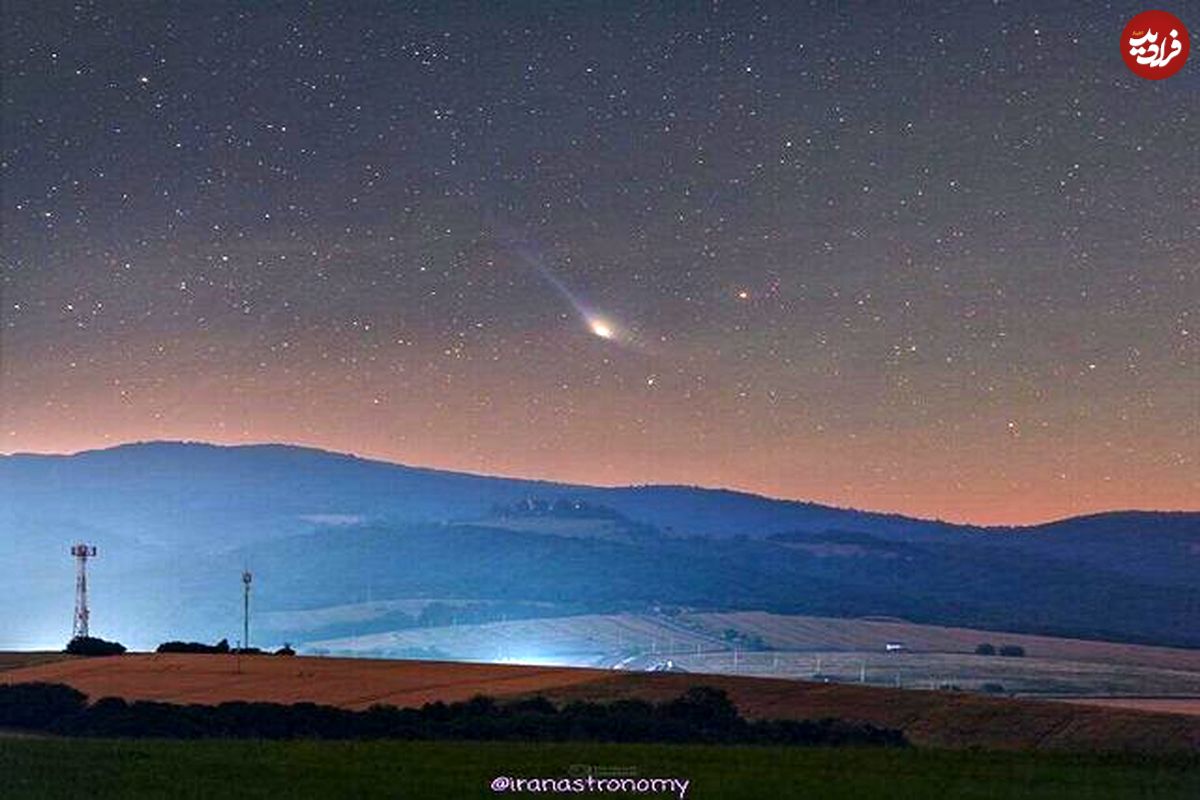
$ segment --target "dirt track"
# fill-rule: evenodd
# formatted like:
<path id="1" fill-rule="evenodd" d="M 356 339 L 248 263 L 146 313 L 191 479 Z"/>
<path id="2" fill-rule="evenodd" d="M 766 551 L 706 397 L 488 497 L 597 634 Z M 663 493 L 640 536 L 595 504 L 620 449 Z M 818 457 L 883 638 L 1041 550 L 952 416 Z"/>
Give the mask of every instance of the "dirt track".
<path id="1" fill-rule="evenodd" d="M 1190 715 L 1200 717 L 1200 698 L 1166 698 L 1144 697 L 1099 697 L 1097 698 L 1061 698 L 1061 701 L 1080 705 L 1127 709 L 1165 713 Z"/>

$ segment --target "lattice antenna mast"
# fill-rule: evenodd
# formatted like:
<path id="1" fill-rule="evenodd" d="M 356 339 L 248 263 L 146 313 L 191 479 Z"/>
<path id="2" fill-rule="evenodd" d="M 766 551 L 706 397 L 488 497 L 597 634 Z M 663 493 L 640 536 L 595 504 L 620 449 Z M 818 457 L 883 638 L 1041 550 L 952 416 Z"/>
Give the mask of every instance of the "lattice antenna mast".
<path id="1" fill-rule="evenodd" d="M 76 559 L 77 567 L 74 617 L 72 633 L 72 638 L 89 637 L 89 622 L 90 612 L 88 604 L 87 563 L 90 558 L 97 557 L 97 547 L 81 543 L 72 546 L 70 550 L 71 555 Z"/>
<path id="2" fill-rule="evenodd" d="M 242 580 L 244 587 L 244 603 L 243 630 L 242 649 L 249 648 L 250 644 L 249 639 L 249 609 L 251 585 L 253 577 L 250 571 L 244 569 L 242 575 Z"/>

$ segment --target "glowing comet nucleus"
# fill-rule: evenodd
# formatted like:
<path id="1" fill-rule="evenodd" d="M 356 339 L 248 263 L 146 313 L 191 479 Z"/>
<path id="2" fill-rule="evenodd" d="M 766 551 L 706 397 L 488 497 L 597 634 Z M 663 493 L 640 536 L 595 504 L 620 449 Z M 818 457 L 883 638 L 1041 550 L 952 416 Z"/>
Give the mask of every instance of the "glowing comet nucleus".
<path id="1" fill-rule="evenodd" d="M 565 284 L 545 266 L 535 261 L 538 271 L 545 280 L 559 292 L 575 311 L 580 320 L 593 335 L 604 340 L 625 344 L 629 343 L 627 335 L 615 322 L 592 311 L 590 307 L 573 293 Z"/>
<path id="2" fill-rule="evenodd" d="M 593 334 L 603 339 L 610 340 L 615 337 L 615 332 L 610 324 L 599 318 L 591 317 L 588 321 L 589 326 Z"/>

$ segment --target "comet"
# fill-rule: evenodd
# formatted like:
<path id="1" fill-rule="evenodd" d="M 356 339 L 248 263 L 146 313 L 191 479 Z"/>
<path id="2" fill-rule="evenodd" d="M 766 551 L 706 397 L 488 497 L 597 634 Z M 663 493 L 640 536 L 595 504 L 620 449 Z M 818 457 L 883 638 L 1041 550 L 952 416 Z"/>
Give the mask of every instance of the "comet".
<path id="1" fill-rule="evenodd" d="M 569 288 L 566 283 L 547 266 L 540 254 L 540 248 L 518 240 L 512 236 L 500 236 L 500 242 L 529 266 L 568 303 L 585 329 L 597 338 L 622 345 L 631 346 L 636 345 L 634 335 L 616 322 L 610 315 L 600 313 Z"/>
<path id="2" fill-rule="evenodd" d="M 603 340 L 627 344 L 632 343 L 632 337 L 608 316 L 599 313 L 579 297 L 556 275 L 541 263 L 534 262 L 541 277 L 559 293 L 570 305 L 587 330 L 595 336 Z"/>

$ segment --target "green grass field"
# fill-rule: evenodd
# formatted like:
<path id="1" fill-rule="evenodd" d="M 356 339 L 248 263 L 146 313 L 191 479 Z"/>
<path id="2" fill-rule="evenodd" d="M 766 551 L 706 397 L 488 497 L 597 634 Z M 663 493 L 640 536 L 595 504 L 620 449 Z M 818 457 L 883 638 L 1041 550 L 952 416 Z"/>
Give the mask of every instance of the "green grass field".
<path id="1" fill-rule="evenodd" d="M 489 787 L 494 777 L 579 777 L 581 765 L 642 777 L 689 778 L 688 798 L 818 798 L 824 800 L 933 798 L 995 800 L 1011 798 L 1056 800 L 1126 798 L 1200 798 L 1200 757 L 1149 757 L 1019 753 L 641 745 L 408 742 L 187 742 L 0 738 L 0 798 L 154 797 L 171 798 L 373 798 L 568 797 L 588 794 L 495 792 Z M 616 797 L 671 796 L 624 793 Z"/>

